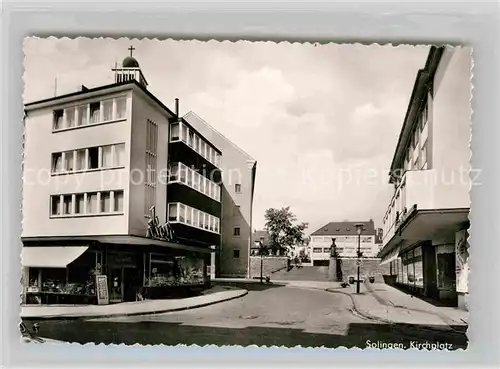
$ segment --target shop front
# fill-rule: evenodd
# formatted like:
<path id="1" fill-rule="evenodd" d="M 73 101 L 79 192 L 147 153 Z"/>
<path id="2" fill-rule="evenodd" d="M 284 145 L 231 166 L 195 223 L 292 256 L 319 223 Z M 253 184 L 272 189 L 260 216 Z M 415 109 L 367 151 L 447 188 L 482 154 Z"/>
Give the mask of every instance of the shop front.
<path id="1" fill-rule="evenodd" d="M 98 250 L 89 250 L 89 246 L 33 246 L 22 248 L 23 283 L 24 290 L 23 299 L 26 304 L 96 304 L 95 275 L 100 273 L 102 262 L 102 253 Z"/>
<path id="2" fill-rule="evenodd" d="M 115 303 L 145 299 L 169 298 L 191 296 L 206 288 L 210 281 L 209 272 L 211 257 L 210 250 L 201 251 L 186 249 L 177 244 L 175 248 L 147 245 L 106 243 L 95 242 L 87 246 L 45 246 L 35 245 L 23 248 L 22 256 L 23 274 L 23 302 L 27 304 L 97 304 L 96 276 L 105 276 L 107 282 L 106 303 Z"/>

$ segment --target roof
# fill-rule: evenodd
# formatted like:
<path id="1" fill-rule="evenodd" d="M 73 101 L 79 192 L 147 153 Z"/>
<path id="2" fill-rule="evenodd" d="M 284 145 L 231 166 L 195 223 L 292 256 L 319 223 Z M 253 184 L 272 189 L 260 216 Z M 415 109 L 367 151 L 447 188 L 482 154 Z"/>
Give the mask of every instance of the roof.
<path id="1" fill-rule="evenodd" d="M 358 223 L 364 224 L 364 229 L 362 234 L 367 235 L 375 235 L 376 233 L 373 220 L 363 221 L 357 222 L 349 221 L 335 222 L 331 222 L 320 228 L 311 234 L 311 236 L 319 236 L 352 235 L 357 235 L 356 226 L 354 226 Z"/>
<path id="2" fill-rule="evenodd" d="M 35 105 L 51 103 L 57 104 L 58 101 L 66 99 L 71 98 L 81 97 L 82 99 L 86 97 L 86 95 L 91 95 L 97 92 L 104 92 L 108 89 L 112 89 L 117 87 L 129 85 L 137 87 L 156 103 L 159 107 L 166 111 L 168 115 L 172 117 L 177 118 L 176 114 L 172 111 L 166 106 L 144 86 L 134 79 L 128 81 L 99 86 L 95 88 L 85 89 L 68 94 L 60 95 L 49 98 L 31 102 L 25 104 L 25 109 L 34 107 Z"/>
<path id="3" fill-rule="evenodd" d="M 421 106 L 426 100 L 426 94 L 430 83 L 432 82 L 445 47 L 439 47 L 431 46 L 426 63 L 424 68 L 419 70 L 415 81 L 404 120 L 402 129 L 399 136 L 396 148 L 391 165 L 391 173 L 397 168 L 402 159 L 403 161 L 406 154 L 406 149 L 409 140 L 411 140 L 411 134 L 413 127 L 417 124 L 417 120 L 415 119 L 420 111 Z M 392 175 L 390 181 L 392 183 Z"/>
<path id="4" fill-rule="evenodd" d="M 183 118 L 184 119 L 188 122 L 189 122 L 193 119 L 195 119 L 200 123 L 211 129 L 212 131 L 213 132 L 223 139 L 229 143 L 237 150 L 242 154 L 248 158 L 246 159 L 253 162 L 257 161 L 250 155 L 243 150 L 237 145 L 232 141 L 226 137 L 193 111 L 190 111 L 184 115 Z"/>
<path id="5" fill-rule="evenodd" d="M 132 56 L 128 56 L 123 60 L 122 65 L 125 68 L 139 68 L 139 64 L 137 60 L 133 57 Z"/>
<path id="6" fill-rule="evenodd" d="M 263 230 L 255 230 L 252 236 L 253 241 L 260 241 L 263 236 L 263 243 L 266 244 L 269 242 L 269 234 L 267 231 Z"/>

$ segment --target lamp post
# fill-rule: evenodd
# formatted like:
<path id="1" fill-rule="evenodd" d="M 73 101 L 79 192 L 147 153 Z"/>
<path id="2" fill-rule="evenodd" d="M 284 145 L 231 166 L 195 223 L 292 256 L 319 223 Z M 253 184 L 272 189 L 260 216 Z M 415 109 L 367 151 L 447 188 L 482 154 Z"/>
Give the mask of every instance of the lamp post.
<path id="1" fill-rule="evenodd" d="M 362 223 L 358 223 L 355 225 L 358 236 L 358 240 L 357 261 L 357 280 L 356 293 L 359 294 L 360 292 L 360 271 L 361 255 L 362 257 L 360 246 L 360 237 L 363 230 L 364 224 Z"/>

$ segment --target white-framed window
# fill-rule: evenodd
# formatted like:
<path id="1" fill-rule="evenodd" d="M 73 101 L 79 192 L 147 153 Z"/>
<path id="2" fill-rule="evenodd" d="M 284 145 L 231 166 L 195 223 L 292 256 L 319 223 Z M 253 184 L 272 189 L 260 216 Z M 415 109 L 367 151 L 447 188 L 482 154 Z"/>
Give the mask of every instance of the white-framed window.
<path id="1" fill-rule="evenodd" d="M 181 138 L 184 143 L 187 143 L 188 137 L 188 133 L 189 129 L 186 125 L 182 124 L 181 127 Z"/>
<path id="2" fill-rule="evenodd" d="M 58 109 L 53 111 L 53 129 L 56 130 L 63 128 L 64 124 L 64 110 L 62 109 Z"/>
<path id="3" fill-rule="evenodd" d="M 170 203 L 168 207 L 168 217 L 169 221 L 178 221 L 178 203 Z"/>
<path id="4" fill-rule="evenodd" d="M 171 142 L 180 140 L 180 123 L 172 123 L 170 126 L 170 140 Z"/>
<path id="5" fill-rule="evenodd" d="M 126 118 L 127 104 L 127 98 L 125 97 L 115 98 L 116 110 L 115 119 L 122 119 Z"/>
<path id="6" fill-rule="evenodd" d="M 188 146 L 193 147 L 194 147 L 194 132 L 190 130 L 189 129 L 188 138 Z"/>
<path id="7" fill-rule="evenodd" d="M 61 214 L 61 197 L 60 195 L 56 195 L 51 197 L 51 215 L 55 216 Z"/>
<path id="8" fill-rule="evenodd" d="M 109 191 L 91 192 L 83 193 L 56 195 L 50 196 L 51 207 L 50 214 L 53 217 L 73 217 L 89 215 L 123 214 L 123 190 L 111 190 Z"/>
<path id="9" fill-rule="evenodd" d="M 200 139 L 199 136 L 195 134 L 194 137 L 193 142 L 193 146 L 195 150 L 195 151 L 199 153 L 200 149 L 199 150 L 200 141 L 199 143 Z"/>
<path id="10" fill-rule="evenodd" d="M 71 128 L 76 126 L 76 119 L 75 117 L 76 113 L 76 109 L 73 107 L 69 107 L 71 108 L 67 108 L 65 111 L 66 122 L 64 128 Z"/>
<path id="11" fill-rule="evenodd" d="M 102 146 L 101 151 L 101 167 L 105 168 L 114 166 L 113 165 L 113 158 L 112 145 L 108 145 L 106 146 Z"/>
<path id="12" fill-rule="evenodd" d="M 113 120 L 113 99 L 109 99 L 101 102 L 102 106 L 102 110 L 103 114 L 102 121 L 105 122 Z"/>
<path id="13" fill-rule="evenodd" d="M 177 182 L 179 179 L 180 165 L 179 163 L 175 163 L 171 165 L 169 173 L 169 182 Z"/>
<path id="14" fill-rule="evenodd" d="M 126 118 L 126 97 L 118 97 L 99 101 L 94 101 L 89 103 L 66 107 L 65 109 L 55 109 L 53 115 L 53 131 L 56 131 L 64 129 L 69 129 L 84 126 L 91 124 L 98 124 L 111 122 L 115 120 L 120 120 Z"/>
<path id="15" fill-rule="evenodd" d="M 124 198 L 124 194 L 123 190 L 118 190 L 120 191 L 114 191 L 114 202 L 113 211 L 116 212 L 123 212 L 123 210 L 124 202 L 123 204 Z"/>
<path id="16" fill-rule="evenodd" d="M 241 184 L 235 184 L 235 193 L 241 193 Z"/>
<path id="17" fill-rule="evenodd" d="M 62 172 L 63 166 L 63 164 L 62 153 L 53 153 L 52 156 L 52 173 L 57 173 Z"/>
<path id="18" fill-rule="evenodd" d="M 207 145 L 203 140 L 201 141 L 200 154 L 204 157 L 206 157 L 206 153 Z"/>
<path id="19" fill-rule="evenodd" d="M 84 104 L 86 105 L 81 105 L 77 107 L 77 126 L 80 126 L 87 125 L 89 120 L 88 117 L 89 119 L 88 113 L 89 115 L 88 106 L 89 108 L 88 104 Z"/>

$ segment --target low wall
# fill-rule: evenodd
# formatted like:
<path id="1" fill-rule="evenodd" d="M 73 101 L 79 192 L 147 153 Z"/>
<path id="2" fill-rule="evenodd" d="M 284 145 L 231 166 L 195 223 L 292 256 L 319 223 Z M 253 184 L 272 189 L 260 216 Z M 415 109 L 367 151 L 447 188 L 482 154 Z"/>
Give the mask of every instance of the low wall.
<path id="1" fill-rule="evenodd" d="M 288 257 L 263 257 L 262 260 L 263 269 L 263 273 L 262 273 L 264 277 L 268 275 L 272 277 L 272 273 L 276 272 L 283 269 L 287 268 L 288 262 Z M 250 256 L 250 278 L 260 278 L 261 272 L 261 256 Z"/>
<path id="2" fill-rule="evenodd" d="M 365 277 L 374 276 L 377 283 L 384 283 L 383 275 L 389 275 L 389 264 L 380 265 L 380 259 L 362 259 L 362 264 L 360 268 L 360 276 Z M 342 269 L 343 279 L 346 280 L 350 276 L 356 276 L 357 274 L 356 258 L 341 258 L 342 262 Z"/>

